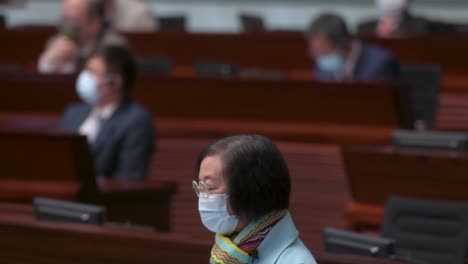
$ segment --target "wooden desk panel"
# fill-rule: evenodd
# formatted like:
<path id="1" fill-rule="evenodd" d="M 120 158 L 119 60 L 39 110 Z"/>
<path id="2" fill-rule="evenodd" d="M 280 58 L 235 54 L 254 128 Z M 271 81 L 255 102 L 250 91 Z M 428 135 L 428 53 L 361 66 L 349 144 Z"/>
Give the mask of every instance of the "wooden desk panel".
<path id="1" fill-rule="evenodd" d="M 210 241 L 200 241 L 191 239 L 186 236 L 147 232 L 107 227 L 91 226 L 76 224 L 66 224 L 43 222 L 39 222 L 33 219 L 31 208 L 16 209 L 9 204 L 0 211 L 0 231 L 2 235 L 0 256 L 5 263 L 13 264 L 28 263 L 45 263 L 49 264 L 62 263 L 160 263 L 169 263 L 173 262 L 184 263 L 207 263 L 212 245 Z"/>
<path id="2" fill-rule="evenodd" d="M 362 124 L 395 127 L 399 125 L 398 114 L 396 107 L 396 86 L 389 84 L 355 83 L 323 83 L 308 81 L 301 81 L 218 79 L 160 78 L 139 82 L 135 90 L 135 96 L 153 112 L 163 117 L 221 119 L 228 120 L 269 120 L 315 122 L 349 124 Z M 155 87 L 151 89 L 150 82 Z"/>
<path id="3" fill-rule="evenodd" d="M 353 83 L 321 83 L 310 81 L 283 81 L 224 79 L 205 79 L 152 77 L 146 76 L 139 79 L 134 92 L 135 98 L 156 116 L 157 126 L 162 136 L 218 137 L 236 133 L 262 133 L 276 139 L 313 142 L 352 143 L 389 143 L 392 129 L 400 126 L 395 95 L 396 87 L 390 84 Z M 49 130 L 48 126 L 53 124 L 49 115 L 61 115 L 65 106 L 78 101 L 74 88 L 74 78 L 70 76 L 58 76 L 54 77 L 33 75 L 21 76 L 0 76 L 0 87 L 6 87 L 4 94 L 0 99 L 0 122 L 5 127 L 16 127 Z M 24 115 L 31 121 L 25 122 L 7 117 L 6 113 Z M 33 115 L 44 116 L 44 124 Z"/>
<path id="4" fill-rule="evenodd" d="M 189 234 L 195 237 L 209 239 L 212 235 L 201 224 L 197 209 L 197 198 L 191 187 L 191 182 L 194 178 L 193 168 L 195 159 L 199 152 L 212 138 L 197 139 L 161 137 L 159 143 L 159 148 L 151 166 L 148 183 L 131 183 L 124 186 L 120 183 L 98 182 L 99 192 L 88 197 L 80 197 L 80 201 L 103 204 L 109 206 L 109 212 L 115 220 L 122 221 L 131 220 L 140 223 L 148 224 L 156 219 L 161 221 L 155 225 L 162 230 L 171 230 L 178 233 Z M 349 200 L 344 178 L 338 147 L 331 145 L 320 145 L 280 142 L 280 148 L 288 162 L 293 180 L 293 193 L 291 199 L 291 208 L 296 222 L 307 245 L 315 249 L 321 249 L 321 229 L 330 225 L 344 228 L 343 212 L 346 204 Z M 30 202 L 33 197 L 41 195 L 64 199 L 75 199 L 75 194 L 71 195 L 63 185 L 54 188 L 48 183 L 33 186 L 30 180 L 27 184 L 20 182 L 15 185 L 8 184 L 2 181 L 6 188 L 16 190 L 9 192 L 2 192 L 3 196 L 9 195 L 3 201 L 19 201 Z M 161 181 L 169 181 L 174 182 L 179 186 L 177 195 L 169 202 L 172 187 L 163 185 Z M 47 174 L 31 172 L 37 182 Z M 160 185 L 146 185 L 157 179 Z M 138 187 L 136 192 L 131 193 L 131 187 Z M 151 186 L 150 192 L 145 191 L 146 186 Z M 62 196 L 57 196 L 56 191 L 61 191 Z M 39 186 L 45 186 L 46 190 L 40 189 Z M 128 218 L 130 212 L 133 218 Z M 33 169 L 32 165 L 26 168 Z M 136 207 L 135 202 L 141 206 Z M 26 165 L 26 160 L 21 162 Z M 36 152 L 30 152 L 34 156 Z M 76 183 L 75 188 L 80 187 Z M 167 219 L 162 216 L 171 217 Z"/>
<path id="5" fill-rule="evenodd" d="M 468 37 L 461 35 L 455 35 L 433 36 L 428 35 L 426 36 L 415 36 L 388 38 L 381 38 L 373 36 L 362 36 L 361 39 L 366 42 L 376 44 L 389 50 L 395 54 L 401 63 L 409 64 L 416 63 L 437 63 L 442 65 L 444 73 L 455 74 L 466 74 L 468 70 L 466 63 L 468 59 L 466 48 L 468 45 Z"/>
<path id="6" fill-rule="evenodd" d="M 0 62 L 18 62 L 22 64 L 29 64 L 32 62 L 36 62 L 46 45 L 47 40 L 56 32 L 48 30 L 14 30 L 0 29 L 0 39 L 5 40 L 1 42 L 0 57 Z"/>
<path id="7" fill-rule="evenodd" d="M 2 235 L 0 257 L 6 263 L 12 264 L 35 263 L 42 264 L 113 263 L 122 264 L 139 263 L 143 264 L 150 263 L 207 263 L 212 245 L 212 241 L 194 239 L 183 235 L 155 233 L 108 227 L 104 227 L 67 223 L 38 222 L 32 218 L 32 208 L 10 204 L 0 204 L 0 231 Z M 401 264 L 401 262 L 356 256 L 315 253 L 316 261 L 321 264 Z"/>
<path id="8" fill-rule="evenodd" d="M 0 201 L 31 203 L 34 197 L 41 196 L 69 200 L 75 200 L 107 206 L 110 218 L 114 221 L 126 222 L 128 221 L 140 224 L 153 226 L 162 231 L 168 231 L 170 227 L 170 199 L 176 190 L 176 185 L 173 181 L 161 182 L 163 181 L 123 182 L 115 180 L 101 179 L 97 182 L 93 166 L 93 162 L 86 139 L 82 136 L 58 133 L 15 131 L 11 129 L 4 131 L 0 129 L 0 137 L 2 168 L 0 172 Z"/>
<path id="9" fill-rule="evenodd" d="M 368 146 L 347 147 L 343 149 L 343 159 L 351 193 L 352 202 L 348 207 L 347 211 L 350 224 L 354 226 L 365 225 L 375 226 L 380 224 L 379 220 L 383 214 L 383 209 L 388 198 L 393 195 L 405 196 L 431 200 L 468 201 L 468 192 L 466 192 L 468 169 L 468 154 L 463 152 L 404 149 L 392 147 Z"/>
<path id="10" fill-rule="evenodd" d="M 468 93 L 460 92 L 454 92 L 452 93 L 441 93 L 439 100 L 439 108 L 436 120 L 436 129 L 443 130 L 468 131 Z"/>
<path id="11" fill-rule="evenodd" d="M 286 78 L 302 80 L 311 80 L 313 63 L 309 55 L 306 38 L 303 34 L 274 32 L 258 34 L 218 34 L 163 32 L 157 33 L 133 33 L 125 34 L 134 52 L 138 56 L 146 58 L 163 56 L 171 58 L 174 63 L 174 68 L 171 74 L 175 76 L 194 76 L 193 63 L 201 59 L 213 59 L 235 64 L 243 70 L 255 69 L 278 70 L 285 74 Z M 437 63 L 442 65 L 444 74 L 442 87 L 444 91 L 468 91 L 468 81 L 465 77 L 468 71 L 466 64 L 465 52 L 468 41 L 468 37 L 461 35 L 445 35 L 443 36 L 415 36 L 391 38 L 380 38 L 373 36 L 360 36 L 363 41 L 381 46 L 388 49 L 394 53 L 402 63 L 408 64 L 421 63 Z M 0 30 L 0 39 L 9 39 L 1 44 L 0 55 L 0 72 L 32 72 L 36 69 L 37 60 L 44 48 L 48 39 L 56 33 L 55 28 L 27 27 L 20 28 L 13 30 Z"/>
<path id="12" fill-rule="evenodd" d="M 169 137 L 210 139 L 223 137 L 234 134 L 256 133 L 266 135 L 276 140 L 315 143 L 354 144 L 386 144 L 390 142 L 393 129 L 385 127 L 366 126 L 358 125 L 346 125 L 318 123 L 260 121 L 224 120 L 211 120 L 168 118 L 158 117 L 153 120 L 156 126 L 160 137 Z M 42 132 L 55 131 L 59 125 L 61 114 L 22 114 L 0 113 L 0 127 L 3 130 L 22 131 L 33 131 Z"/>
<path id="13" fill-rule="evenodd" d="M 156 34 L 134 33 L 124 34 L 129 40 L 131 46 L 137 56 L 149 57 L 154 56 L 166 56 L 172 58 L 176 65 L 192 66 L 197 60 L 204 59 L 211 59 L 223 61 L 230 63 L 236 64 L 242 67 L 263 67 L 277 69 L 305 69 L 312 68 L 312 63 L 308 55 L 308 49 L 305 36 L 301 34 L 280 33 L 244 34 L 221 34 L 191 33 L 161 32 Z"/>
<path id="14" fill-rule="evenodd" d="M 139 79 L 134 90 L 134 96 L 154 114 L 161 117 L 182 118 L 234 120 L 265 120 L 360 124 L 396 127 L 399 123 L 396 105 L 396 86 L 392 84 L 352 83 L 322 83 L 310 81 L 293 81 L 217 79 L 179 78 L 153 77 L 147 76 Z M 1 87 L 7 88 L 0 100 L 0 112 L 31 113 L 61 113 L 68 104 L 77 101 L 74 88 L 74 77 L 59 79 L 43 76 L 31 75 L 31 78 L 18 77 L 5 77 L 0 83 Z"/>

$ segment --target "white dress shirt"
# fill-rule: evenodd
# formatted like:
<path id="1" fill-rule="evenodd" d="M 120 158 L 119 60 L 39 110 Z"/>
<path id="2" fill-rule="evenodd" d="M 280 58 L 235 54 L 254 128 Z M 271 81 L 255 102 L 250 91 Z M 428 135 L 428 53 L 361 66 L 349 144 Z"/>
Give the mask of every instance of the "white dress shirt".
<path id="1" fill-rule="evenodd" d="M 84 135 L 87 137 L 89 143 L 94 143 L 98 135 L 101 128 L 102 123 L 107 120 L 110 119 L 113 114 L 117 108 L 118 104 L 110 104 L 102 108 L 95 108 L 92 110 L 79 129 L 79 134 Z"/>

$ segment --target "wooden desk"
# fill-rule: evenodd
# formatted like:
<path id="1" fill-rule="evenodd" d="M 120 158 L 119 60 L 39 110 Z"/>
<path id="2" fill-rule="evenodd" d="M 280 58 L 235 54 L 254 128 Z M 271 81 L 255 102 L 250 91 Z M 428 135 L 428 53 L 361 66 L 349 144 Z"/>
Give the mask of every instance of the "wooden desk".
<path id="1" fill-rule="evenodd" d="M 207 263 L 212 245 L 212 241 L 194 239 L 183 235 L 167 234 L 137 231 L 120 228 L 95 226 L 67 223 L 39 222 L 32 217 L 32 208 L 28 206 L 20 206 L 12 204 L 0 204 L 0 231 L 2 235 L 0 256 L 4 262 L 11 264 L 36 263 L 59 264 L 92 263 L 117 263 L 121 264 L 134 263 L 169 263 L 173 262 L 182 263 Z M 321 264 L 399 264 L 400 262 L 364 257 L 329 254 L 315 254 L 317 262 Z"/>
<path id="2" fill-rule="evenodd" d="M 175 192 L 177 185 L 173 182 L 152 181 L 136 182 L 124 182 L 102 179 L 97 182 L 94 172 L 93 163 L 86 139 L 82 136 L 58 133 L 14 131 L 10 129 L 6 131 L 0 130 L 0 137 L 2 168 L 0 172 L 0 201 L 30 203 L 34 197 L 41 196 L 100 204 L 106 206 L 111 220 L 122 222 L 126 221 L 153 226 L 162 231 L 168 231 L 170 227 L 170 198 Z"/>
<path id="3" fill-rule="evenodd" d="M 254 67 L 289 70 L 294 69 L 311 69 L 312 63 L 308 55 L 308 48 L 305 36 L 302 34 L 280 33 L 231 34 L 227 33 L 192 33 L 160 32 L 155 34 L 137 33 L 125 34 L 137 56 L 147 57 L 156 56 L 166 56 L 171 58 L 176 65 L 192 66 L 197 60 L 204 59 L 213 59 L 235 64 L 242 67 Z"/>
<path id="4" fill-rule="evenodd" d="M 161 117 L 205 119 L 238 120 L 267 120 L 360 124 L 391 126 L 398 126 L 399 122 L 396 107 L 396 86 L 392 84 L 362 83 L 323 83 L 311 81 L 223 79 L 211 78 L 174 78 L 143 76 L 137 83 L 133 94 L 137 100 L 147 107 L 151 112 Z M 60 79 L 53 77 L 37 75 L 21 75 L 13 76 L 0 76 L 2 87 L 9 87 L 2 94 L 0 105 L 0 112 L 33 113 L 61 113 L 67 105 L 78 100 L 74 88 L 74 78 L 65 76 Z"/>
<path id="5" fill-rule="evenodd" d="M 368 226 L 380 226 L 386 201 L 392 195 L 405 196 L 431 200 L 468 201 L 468 192 L 466 192 L 468 169 L 468 154 L 462 152 L 403 149 L 386 146 L 355 146 L 353 147 L 346 147 L 342 150 L 345 169 L 348 179 L 352 202 L 348 205 L 347 216 L 350 223 L 353 227 Z"/>
<path id="6" fill-rule="evenodd" d="M 146 58 L 163 56 L 171 58 L 175 64 L 173 74 L 185 76 L 193 76 L 193 63 L 201 59 L 211 59 L 235 64 L 242 69 L 256 69 L 279 70 L 285 73 L 289 78 L 310 79 L 312 75 L 311 71 L 313 63 L 309 55 L 306 37 L 301 33 L 269 32 L 258 34 L 220 34 L 163 32 L 156 33 L 133 33 L 125 34 L 134 52 L 137 56 Z M 381 46 L 388 49 L 394 53 L 402 63 L 408 64 L 415 63 L 437 63 L 443 65 L 444 75 L 443 90 L 468 90 L 468 81 L 459 82 L 468 71 L 465 64 L 467 60 L 465 51 L 468 41 L 468 37 L 461 35 L 445 35 L 443 36 L 417 36 L 390 38 L 380 38 L 373 36 L 359 36 L 363 41 Z M 55 28 L 28 27 L 0 31 L 0 39 L 10 40 L 0 44 L 0 65 L 7 68 L 2 71 L 7 72 L 30 70 L 35 69 L 38 57 L 43 50 L 48 39 L 56 33 Z"/>
<path id="7" fill-rule="evenodd" d="M 108 227 L 91 226 L 78 224 L 39 222 L 34 219 L 32 213 L 32 207 L 19 207 L 15 205 L 0 205 L 0 231 L 2 235 L 0 257 L 3 262 L 11 264 L 30 263 L 64 264 L 69 263 L 117 263 L 121 264 L 132 263 L 207 263 L 212 245 L 210 241 L 200 241 L 186 236 L 147 232 Z"/>
<path id="8" fill-rule="evenodd" d="M 244 68 L 257 68 L 290 70 L 295 69 L 310 69 L 312 64 L 309 58 L 307 45 L 304 35 L 300 34 L 280 33 L 248 34 L 222 34 L 160 32 L 156 33 L 129 33 L 125 34 L 136 56 L 148 58 L 153 57 L 165 56 L 171 58 L 176 66 L 192 66 L 199 59 L 209 59 L 232 63 Z M 9 41 L 3 42 L 0 51 L 0 62 L 16 62 L 27 66 L 35 65 L 39 56 L 44 49 L 48 39 L 56 33 L 55 28 L 30 28 L 26 27 L 12 30 L 0 30 L 0 39 L 8 39 Z"/>
<path id="9" fill-rule="evenodd" d="M 448 35 L 434 36 L 430 35 L 422 36 L 414 36 L 387 38 L 381 38 L 374 36 L 360 36 L 361 39 L 366 42 L 375 44 L 390 50 L 399 59 L 401 63 L 409 64 L 420 63 L 437 63 L 442 65 L 444 73 L 453 74 L 466 74 L 468 70 L 465 63 L 468 59 L 466 48 L 468 44 L 468 36 L 461 34 L 459 35 L 455 34 L 453 35 Z"/>
<path id="10" fill-rule="evenodd" d="M 134 97 L 157 117 L 157 126 L 161 134 L 170 136 L 205 135 L 216 137 L 236 133 L 264 133 L 269 136 L 279 139 L 322 142 L 326 140 L 336 143 L 385 143 L 389 142 L 392 129 L 400 126 L 396 100 L 396 86 L 391 84 L 353 83 L 322 83 L 310 81 L 217 79 L 177 78 L 143 76 L 137 83 L 134 92 Z M 78 101 L 75 94 L 73 77 L 63 77 L 57 78 L 37 75 L 19 76 L 0 76 L 2 86 L 8 87 L 0 98 L 0 112 L 5 113 L 43 115 L 53 114 L 60 115 L 68 104 Z M 13 126 L 12 121 L 4 126 Z"/>
<path id="11" fill-rule="evenodd" d="M 29 62 L 37 59 L 44 49 L 47 41 L 54 33 L 53 31 L 31 30 L 16 30 L 0 29 L 0 38 L 3 40 L 9 40 L 7 41 L 2 41 L 1 45 L 2 47 L 0 55 L 0 61 L 23 62 Z"/>
<path id="12" fill-rule="evenodd" d="M 324 105 L 325 100 L 321 100 L 320 89 L 314 88 L 323 84 L 311 81 L 248 81 L 244 80 L 216 79 L 170 78 L 161 77 L 141 76 L 134 93 L 158 118 L 158 126 L 162 135 L 170 135 L 174 133 L 185 133 L 190 135 L 211 134 L 216 137 L 227 133 L 216 133 L 221 129 L 229 130 L 233 133 L 245 133 L 246 130 L 260 133 L 266 133 L 274 138 L 301 141 L 318 142 L 324 138 L 330 138 L 338 143 L 387 143 L 390 136 L 388 127 L 368 126 L 364 129 L 381 132 L 363 134 L 359 128 L 350 129 L 348 125 L 339 129 L 332 128 L 335 124 L 330 124 L 330 120 L 323 121 L 328 114 L 319 119 L 315 118 L 314 125 L 293 119 L 304 118 L 308 114 L 312 120 L 314 113 L 320 117 L 324 113 L 323 109 L 330 109 L 332 103 Z M 38 115 L 55 114 L 55 119 L 59 119 L 62 112 L 68 104 L 79 100 L 74 91 L 75 76 L 46 76 L 30 74 L 0 74 L 0 86 L 5 88 L 0 99 L 0 113 L 20 113 Z M 436 128 L 442 130 L 468 130 L 468 94 L 460 91 L 442 92 L 439 101 L 439 107 L 436 118 Z M 341 90 L 348 90 L 353 94 L 347 97 L 349 102 L 341 103 L 336 97 L 333 107 L 335 117 L 340 114 L 338 121 L 346 120 L 344 113 L 361 102 L 360 108 L 366 117 L 374 113 L 368 109 L 379 102 L 389 103 L 390 97 L 380 99 L 375 97 L 374 102 L 369 103 L 375 95 L 368 95 L 366 101 L 362 101 L 357 86 L 362 84 L 344 84 Z M 229 119 L 237 124 L 230 126 L 214 118 L 200 118 L 201 105 L 208 114 L 213 115 L 208 106 L 215 103 L 220 116 L 226 114 Z M 32 118 L 35 125 L 44 129 L 54 127 L 48 118 L 42 119 Z M 340 91 L 339 84 L 324 84 L 322 88 L 332 87 L 331 90 Z M 22 122 L 19 118 L 16 122 L 6 122 L 3 126 L 11 126 Z M 213 94 L 218 94 L 218 100 L 211 100 Z M 244 116 L 252 117 L 252 125 Z M 186 110 L 191 118 L 185 118 L 188 114 L 180 114 Z M 286 122 L 289 124 L 283 126 L 276 124 Z M 283 116 L 283 120 L 271 120 Z M 384 123 L 386 117 L 379 117 Z M 254 125 L 259 122 L 266 122 L 261 125 Z M 236 110 L 236 115 L 228 112 Z M 176 103 L 179 110 L 175 113 Z M 374 140 L 368 139 L 375 134 Z M 24 126 L 32 124 L 23 122 Z M 242 102 L 237 105 L 232 105 L 236 102 Z M 203 87 L 198 95 L 199 87 Z M 243 117 L 235 116 L 241 113 Z M 193 93 L 200 98 L 193 97 Z M 245 130 L 238 130 L 244 126 Z M 236 89 L 237 86 L 245 88 Z M 342 99 L 346 100 L 344 93 Z M 230 102 L 228 96 L 233 98 Z M 271 88 L 269 83 L 274 83 Z M 255 100 L 262 102 L 257 104 Z M 166 117 L 168 122 L 164 124 Z M 373 89 L 371 84 L 368 88 Z"/>
<path id="13" fill-rule="evenodd" d="M 199 239 L 212 240 L 213 235 L 204 228 L 201 222 L 197 208 L 197 197 L 192 188 L 191 183 L 194 178 L 193 168 L 196 157 L 204 146 L 213 139 L 175 138 L 164 137 L 159 140 L 158 151 L 152 162 L 147 184 L 130 183 L 126 184 L 130 189 L 134 184 L 138 187 L 133 195 L 120 186 L 113 186 L 107 182 L 98 182 L 98 194 L 77 200 L 81 201 L 106 205 L 114 221 L 123 222 L 130 220 L 136 223 L 155 225 L 160 230 L 166 230 L 168 224 L 171 232 L 188 235 Z M 325 145 L 303 144 L 288 142 L 277 142 L 280 149 L 288 162 L 292 177 L 291 212 L 305 244 L 316 252 L 320 252 L 322 245 L 322 229 L 327 226 L 344 227 L 345 223 L 343 213 L 349 198 L 346 186 L 338 147 L 334 145 Z M 79 184 L 75 182 L 68 184 L 69 190 L 61 183 L 52 184 L 44 180 L 47 176 L 43 171 L 50 169 L 54 163 L 61 162 L 60 158 L 42 165 L 42 169 L 29 165 L 23 160 L 15 162 L 27 166 L 36 181 L 26 181 L 2 180 L 0 186 L 0 194 L 6 196 L 9 192 L 15 198 L 7 197 L 6 201 L 17 201 L 20 196 L 25 203 L 29 203 L 32 197 L 40 195 L 76 200 L 74 195 L 79 189 Z M 32 159 L 37 155 L 43 155 L 47 152 L 32 145 L 20 151 L 29 150 L 22 158 Z M 168 193 L 172 186 L 163 184 L 167 182 L 174 182 L 179 187 L 176 194 Z M 153 182 L 155 182 L 150 191 L 141 190 Z M 49 146 L 48 152 L 54 152 Z M 157 195 L 166 195 L 162 199 Z M 7 172 L 7 165 L 3 172 Z M 7 152 L 7 148 L 1 150 Z M 126 213 L 120 213 L 125 209 Z"/>

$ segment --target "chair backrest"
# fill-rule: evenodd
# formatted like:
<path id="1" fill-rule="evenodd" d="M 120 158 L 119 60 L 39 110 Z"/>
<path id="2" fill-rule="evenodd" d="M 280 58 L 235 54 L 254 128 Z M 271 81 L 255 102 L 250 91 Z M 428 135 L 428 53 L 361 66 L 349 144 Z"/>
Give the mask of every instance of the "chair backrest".
<path id="1" fill-rule="evenodd" d="M 388 202 L 385 213 L 384 222 L 381 232 L 382 236 L 396 240 L 395 249 L 397 257 L 420 263 L 441 264 L 464 264 L 467 246 L 468 228 L 468 204 L 462 203 L 430 201 L 412 199 L 400 197 L 391 197 Z"/>
<path id="2" fill-rule="evenodd" d="M 162 31 L 181 32 L 185 32 L 186 30 L 187 18 L 183 15 L 177 15 L 175 16 L 170 16 L 156 17 L 155 19 L 157 23 L 159 26 L 159 30 Z"/>
<path id="3" fill-rule="evenodd" d="M 412 128 L 426 128 L 431 129 L 434 125 L 435 118 L 438 102 L 438 95 L 440 90 L 442 70 L 440 65 L 432 64 L 412 64 L 408 65 L 404 65 L 401 69 L 401 80 L 404 84 L 400 92 L 400 106 L 405 109 L 400 110 L 410 114 L 406 118 L 406 123 L 405 127 Z"/>
<path id="4" fill-rule="evenodd" d="M 244 32 L 264 32 L 266 31 L 264 22 L 262 18 L 260 16 L 248 14 L 240 14 L 239 17 L 241 24 L 243 33 Z"/>

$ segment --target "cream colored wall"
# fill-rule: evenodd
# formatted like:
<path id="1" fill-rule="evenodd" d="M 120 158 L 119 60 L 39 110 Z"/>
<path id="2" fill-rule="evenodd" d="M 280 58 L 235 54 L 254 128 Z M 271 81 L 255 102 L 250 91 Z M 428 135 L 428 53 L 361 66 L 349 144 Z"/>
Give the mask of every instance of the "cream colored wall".
<path id="1" fill-rule="evenodd" d="M 233 32 L 239 31 L 240 27 L 237 17 L 242 12 L 256 13 L 264 17 L 268 28 L 273 29 L 302 29 L 307 25 L 311 18 L 324 11 L 332 11 L 341 13 L 348 21 L 351 26 L 355 26 L 361 20 L 375 15 L 372 0 L 154 0 L 148 1 L 156 15 L 186 14 L 188 18 L 188 26 L 191 31 L 199 31 L 218 32 L 222 31 Z M 9 8 L 2 11 L 7 15 L 9 25 L 15 25 L 28 23 L 52 24 L 59 20 L 60 0 L 30 0 L 25 9 Z M 413 12 L 420 14 L 444 20 L 449 20 L 468 23 L 468 0 L 417 0 Z"/>

